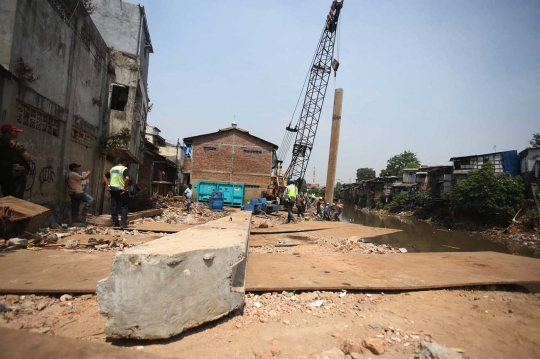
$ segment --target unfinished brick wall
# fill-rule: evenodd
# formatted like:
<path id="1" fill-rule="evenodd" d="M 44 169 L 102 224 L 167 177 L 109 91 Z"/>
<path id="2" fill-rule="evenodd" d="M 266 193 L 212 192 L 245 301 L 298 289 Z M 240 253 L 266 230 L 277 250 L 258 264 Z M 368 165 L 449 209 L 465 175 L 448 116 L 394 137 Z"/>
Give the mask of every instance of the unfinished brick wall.
<path id="1" fill-rule="evenodd" d="M 273 152 L 274 150 L 270 144 L 247 133 L 237 130 L 230 130 L 201 136 L 193 138 L 193 147 L 191 161 L 184 161 L 184 169 L 191 172 L 191 184 L 202 180 L 244 183 L 247 187 L 245 194 L 246 200 L 261 196 L 261 191 L 265 190 L 268 186 L 271 172 Z"/>

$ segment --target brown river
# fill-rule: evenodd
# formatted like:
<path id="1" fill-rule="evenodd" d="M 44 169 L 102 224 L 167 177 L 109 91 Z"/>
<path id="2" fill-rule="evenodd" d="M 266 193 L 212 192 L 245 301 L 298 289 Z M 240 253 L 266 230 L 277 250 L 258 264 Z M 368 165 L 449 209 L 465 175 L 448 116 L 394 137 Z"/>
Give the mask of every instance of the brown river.
<path id="1" fill-rule="evenodd" d="M 502 243 L 495 242 L 478 234 L 474 234 L 466 231 L 456 231 L 441 227 L 434 226 L 426 222 L 406 219 L 399 219 L 395 217 L 379 216 L 372 213 L 368 213 L 349 207 L 343 209 L 342 217 L 342 221 L 375 227 L 384 228 L 400 229 L 400 232 L 379 236 L 372 239 L 373 243 L 388 244 L 394 247 L 405 248 L 410 252 L 441 252 L 458 251 L 462 252 L 481 251 L 490 251 L 535 257 L 535 253 L 534 249 L 522 246 L 516 243 L 512 243 L 508 246 Z"/>

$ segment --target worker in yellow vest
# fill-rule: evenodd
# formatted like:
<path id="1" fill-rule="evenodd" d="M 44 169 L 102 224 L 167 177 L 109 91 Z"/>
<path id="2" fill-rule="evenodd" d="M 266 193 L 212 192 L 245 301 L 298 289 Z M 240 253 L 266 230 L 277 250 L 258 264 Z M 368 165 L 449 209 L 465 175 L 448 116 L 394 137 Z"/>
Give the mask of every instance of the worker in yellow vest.
<path id="1" fill-rule="evenodd" d="M 292 179 L 289 179 L 288 185 L 285 189 L 284 194 L 284 202 L 286 206 L 288 213 L 287 223 L 294 222 L 294 216 L 292 211 L 293 207 L 297 200 L 298 192 L 298 190 Z"/>
<path id="2" fill-rule="evenodd" d="M 106 173 L 103 179 L 109 189 L 111 196 L 111 211 L 112 225 L 116 227 L 126 228 L 128 224 L 127 221 L 129 198 L 127 191 L 127 187 L 129 183 L 129 179 L 128 162 L 126 158 L 120 157 L 118 160 L 117 165 L 113 167 L 110 171 Z M 120 211 L 121 215 L 121 225 L 119 225 L 118 212 Z"/>

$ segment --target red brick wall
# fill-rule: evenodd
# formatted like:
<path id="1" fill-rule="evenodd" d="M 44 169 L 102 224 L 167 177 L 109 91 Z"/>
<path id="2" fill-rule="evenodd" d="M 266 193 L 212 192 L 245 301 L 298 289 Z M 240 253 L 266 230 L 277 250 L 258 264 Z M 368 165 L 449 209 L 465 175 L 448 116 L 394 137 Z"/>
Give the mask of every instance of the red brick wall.
<path id="1" fill-rule="evenodd" d="M 246 188 L 246 200 L 255 197 L 260 197 L 261 193 L 268 185 L 271 172 L 273 149 L 269 144 L 241 131 L 232 130 L 199 137 L 194 139 L 192 157 L 190 162 L 183 161 L 185 170 L 191 169 L 191 183 L 195 183 L 201 180 L 232 182 L 238 182 L 253 186 L 257 186 L 261 188 Z M 217 150 L 204 150 L 205 147 L 213 147 Z M 244 151 L 259 151 L 262 153 L 249 153 Z"/>

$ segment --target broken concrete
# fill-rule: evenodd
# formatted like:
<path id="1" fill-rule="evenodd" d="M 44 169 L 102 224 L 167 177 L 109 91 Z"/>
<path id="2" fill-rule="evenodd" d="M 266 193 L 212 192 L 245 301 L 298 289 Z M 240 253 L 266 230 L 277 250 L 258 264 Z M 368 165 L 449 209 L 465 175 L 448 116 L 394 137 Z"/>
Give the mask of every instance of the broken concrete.
<path id="1" fill-rule="evenodd" d="M 152 241 L 118 254 L 113 258 L 110 276 L 98 282 L 97 289 L 100 312 L 109 318 L 104 333 L 109 337 L 120 338 L 151 339 L 168 338 L 185 330 L 219 318 L 240 307 L 244 301 L 247 251 L 251 221 L 251 212 L 239 212 L 229 216 Z"/>

